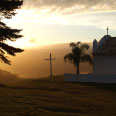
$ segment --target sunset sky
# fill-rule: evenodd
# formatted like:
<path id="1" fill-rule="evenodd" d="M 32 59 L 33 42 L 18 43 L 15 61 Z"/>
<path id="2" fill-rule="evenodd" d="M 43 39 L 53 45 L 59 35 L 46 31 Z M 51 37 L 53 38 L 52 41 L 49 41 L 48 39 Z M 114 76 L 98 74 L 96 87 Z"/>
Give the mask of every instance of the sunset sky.
<path id="1" fill-rule="evenodd" d="M 24 0 L 24 3 L 21 9 L 16 12 L 18 13 L 16 16 L 9 20 L 4 20 L 5 23 L 14 28 L 16 28 L 23 29 L 22 33 L 24 36 L 23 38 L 14 43 L 9 43 L 21 48 L 30 47 L 34 47 L 52 44 L 62 43 L 66 43 L 76 41 L 92 42 L 95 38 L 98 40 L 104 35 L 106 34 L 106 27 L 108 26 L 110 30 L 109 33 L 112 36 L 116 36 L 116 20 L 115 22 L 116 16 L 116 1 L 114 0 Z"/>
<path id="2" fill-rule="evenodd" d="M 53 57 L 55 57 L 57 60 L 53 62 L 53 73 L 56 75 L 62 75 L 65 73 L 71 73 L 75 72 L 75 70 L 72 64 L 68 64 L 64 62 L 63 58 L 65 54 L 69 52 L 70 48 L 69 49 L 69 44 L 64 44 L 67 43 L 80 41 L 83 42 L 91 42 L 95 39 L 100 40 L 103 36 L 107 34 L 106 29 L 108 26 L 109 28 L 109 34 L 112 36 L 116 36 L 116 0 L 24 0 L 24 3 L 21 9 L 17 10 L 17 15 L 12 18 L 13 19 L 7 20 L 5 18 L 4 22 L 8 25 L 13 28 L 21 29 L 23 30 L 21 33 L 24 37 L 15 42 L 9 42 L 7 43 L 16 47 L 24 48 L 25 52 L 19 54 L 18 53 L 16 57 L 10 57 L 11 62 L 12 60 L 12 65 L 10 66 L 3 63 L 1 65 L 1 69 L 6 70 L 15 74 L 18 74 L 24 77 L 35 77 L 48 76 L 49 74 L 49 62 L 44 61 L 45 58 L 49 58 L 49 54 L 52 53 Z M 82 66 L 82 72 L 84 72 L 91 71 L 86 68 L 86 66 Z M 58 45 L 53 45 L 53 44 L 57 44 Z M 62 68 L 61 70 L 61 66 L 62 64 Z"/>

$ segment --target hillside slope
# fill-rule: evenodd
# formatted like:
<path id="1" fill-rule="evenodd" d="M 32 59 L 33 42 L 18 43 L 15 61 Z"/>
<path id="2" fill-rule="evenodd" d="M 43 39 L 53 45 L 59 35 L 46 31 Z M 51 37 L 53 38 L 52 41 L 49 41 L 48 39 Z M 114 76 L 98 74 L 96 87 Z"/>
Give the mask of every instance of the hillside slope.
<path id="1" fill-rule="evenodd" d="M 0 83 L 6 84 L 10 84 L 15 83 L 19 81 L 24 80 L 18 76 L 18 75 L 10 73 L 10 72 L 2 70 L 0 70 Z"/>

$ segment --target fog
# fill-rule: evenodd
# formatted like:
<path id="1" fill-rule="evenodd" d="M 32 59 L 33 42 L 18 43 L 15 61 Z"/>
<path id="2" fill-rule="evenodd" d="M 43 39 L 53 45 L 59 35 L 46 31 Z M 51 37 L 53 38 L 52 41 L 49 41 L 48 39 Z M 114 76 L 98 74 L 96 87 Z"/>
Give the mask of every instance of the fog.
<path id="1" fill-rule="evenodd" d="M 7 65 L 2 63 L 1 65 L 1 69 L 4 70 L 6 70 L 14 74 L 17 74 L 22 77 L 31 78 L 36 78 L 49 76 L 50 74 L 49 75 L 50 70 L 49 65 L 49 61 L 47 61 L 44 59 L 49 58 L 50 53 L 51 53 L 53 58 L 56 58 L 56 60 L 52 62 L 53 66 L 53 75 L 63 75 L 65 73 L 75 73 L 76 71 L 76 70 L 72 63 L 71 65 L 69 62 L 67 63 L 64 62 L 64 58 L 63 60 L 65 54 L 70 52 L 70 49 L 69 44 L 58 44 L 56 45 L 51 45 L 42 47 L 34 48 L 25 49 L 25 51 L 23 53 L 19 54 L 18 53 L 16 57 L 10 57 L 11 61 L 12 61 L 12 65 L 10 66 Z M 91 71 L 91 68 L 88 63 L 83 63 L 82 65 L 81 63 L 80 69 L 81 73 L 87 73 Z"/>

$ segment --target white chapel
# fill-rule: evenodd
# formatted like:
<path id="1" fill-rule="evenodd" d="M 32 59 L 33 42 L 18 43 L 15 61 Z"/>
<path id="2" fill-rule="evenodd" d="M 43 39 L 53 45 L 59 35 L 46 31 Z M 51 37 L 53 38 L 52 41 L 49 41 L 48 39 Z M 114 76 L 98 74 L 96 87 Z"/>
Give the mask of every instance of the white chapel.
<path id="1" fill-rule="evenodd" d="M 112 37 L 109 35 L 108 34 L 108 30 L 109 30 L 107 27 L 107 35 L 105 35 L 98 43 L 97 40 L 94 40 L 93 43 L 93 74 L 116 74 L 116 37 Z"/>
<path id="2" fill-rule="evenodd" d="M 97 42 L 97 40 L 94 40 L 93 43 L 93 73 L 91 74 L 79 74 L 81 75 L 73 74 L 64 74 L 64 79 L 65 81 L 74 82 L 84 82 L 105 83 L 116 83 L 116 37 L 112 37 L 108 34 L 108 30 L 109 30 L 107 27 L 107 35 L 106 35 L 102 38 L 101 39 L 101 40 Z"/>

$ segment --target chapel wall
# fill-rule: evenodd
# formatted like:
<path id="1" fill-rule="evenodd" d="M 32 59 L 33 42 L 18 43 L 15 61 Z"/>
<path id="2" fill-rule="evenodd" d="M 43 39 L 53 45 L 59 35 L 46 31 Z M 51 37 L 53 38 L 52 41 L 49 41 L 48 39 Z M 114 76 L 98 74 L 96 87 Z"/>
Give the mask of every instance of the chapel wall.
<path id="1" fill-rule="evenodd" d="M 116 56 L 94 56 L 93 63 L 93 73 L 96 74 L 116 74 Z"/>

